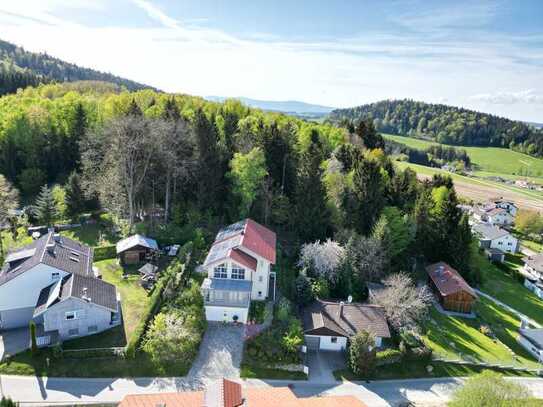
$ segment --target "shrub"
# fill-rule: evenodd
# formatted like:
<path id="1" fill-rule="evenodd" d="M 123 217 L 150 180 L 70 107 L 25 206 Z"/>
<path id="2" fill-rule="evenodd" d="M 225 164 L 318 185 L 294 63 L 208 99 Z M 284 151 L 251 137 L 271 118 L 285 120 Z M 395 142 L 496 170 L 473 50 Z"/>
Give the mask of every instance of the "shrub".
<path id="1" fill-rule="evenodd" d="M 353 372 L 357 375 L 365 377 L 369 376 L 373 372 L 376 362 L 375 339 L 369 332 L 361 331 L 352 338 L 349 349 L 349 356 L 348 358 L 349 366 Z"/>
<path id="2" fill-rule="evenodd" d="M 276 317 L 279 321 L 284 322 L 288 321 L 290 317 L 292 309 L 292 305 L 291 303 L 287 298 L 283 297 L 279 302 L 277 305 L 276 310 Z"/>
<path id="3" fill-rule="evenodd" d="M 94 253 L 94 261 L 99 261 L 114 258 L 116 257 L 116 246 L 114 245 L 107 245 L 109 246 L 104 246 L 96 247 L 93 249 Z"/>
<path id="4" fill-rule="evenodd" d="M 250 305 L 249 314 L 249 320 L 253 320 L 257 322 L 256 323 L 260 324 L 264 322 L 265 316 L 266 307 L 266 303 L 261 301 L 252 301 Z"/>
<path id="5" fill-rule="evenodd" d="M 298 304 L 302 305 L 306 305 L 310 303 L 314 300 L 314 296 L 311 287 L 310 281 L 304 273 L 300 273 L 300 275 L 296 278 L 295 282 L 296 292 L 296 300 Z"/>
<path id="6" fill-rule="evenodd" d="M 491 336 L 491 331 L 489 326 L 487 325 L 482 325 L 479 327 L 479 331 L 483 334 L 487 336 Z"/>
<path id="7" fill-rule="evenodd" d="M 311 289 L 314 297 L 320 298 L 322 299 L 329 298 L 330 296 L 330 292 L 329 285 L 327 281 L 321 278 L 316 280 L 312 281 L 311 285 Z"/>
<path id="8" fill-rule="evenodd" d="M 303 343 L 303 329 L 300 320 L 294 317 L 293 316 L 289 322 L 288 330 L 283 337 L 282 343 L 287 352 L 292 353 L 296 352 L 301 344 Z"/>
<path id="9" fill-rule="evenodd" d="M 31 352 L 33 356 L 36 356 L 38 352 L 37 340 L 36 335 L 36 326 L 35 322 L 31 320 L 29 324 L 31 340 Z"/>
<path id="10" fill-rule="evenodd" d="M 376 366 L 379 366 L 386 365 L 398 362 L 402 359 L 403 355 L 401 354 L 403 353 L 398 350 L 394 349 L 385 349 L 387 350 L 380 351 L 376 353 Z"/>
<path id="11" fill-rule="evenodd" d="M 421 347 L 412 348 L 407 354 L 408 361 L 409 360 L 418 361 L 429 362 L 432 358 L 432 349 L 428 347 L 424 346 L 419 346 Z"/>
<path id="12" fill-rule="evenodd" d="M 2 396 L 1 400 L 0 401 L 0 407 L 17 407 L 18 404 L 12 400 L 8 395 L 8 397 Z"/>

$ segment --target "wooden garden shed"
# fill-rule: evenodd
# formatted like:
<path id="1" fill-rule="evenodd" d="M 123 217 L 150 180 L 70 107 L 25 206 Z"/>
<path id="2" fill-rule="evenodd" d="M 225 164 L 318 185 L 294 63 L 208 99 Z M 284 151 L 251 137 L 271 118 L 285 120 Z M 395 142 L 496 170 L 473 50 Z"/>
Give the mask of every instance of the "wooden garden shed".
<path id="1" fill-rule="evenodd" d="M 150 255 L 156 253 L 158 250 L 157 242 L 153 239 L 137 234 L 117 242 L 116 248 L 117 254 L 120 260 L 121 264 L 137 264 L 146 261 Z"/>
<path id="2" fill-rule="evenodd" d="M 428 284 L 437 297 L 444 310 L 462 313 L 471 313 L 473 305 L 477 299 L 476 293 L 454 268 L 443 262 L 439 262 L 426 267 L 426 271 L 428 275 Z"/>

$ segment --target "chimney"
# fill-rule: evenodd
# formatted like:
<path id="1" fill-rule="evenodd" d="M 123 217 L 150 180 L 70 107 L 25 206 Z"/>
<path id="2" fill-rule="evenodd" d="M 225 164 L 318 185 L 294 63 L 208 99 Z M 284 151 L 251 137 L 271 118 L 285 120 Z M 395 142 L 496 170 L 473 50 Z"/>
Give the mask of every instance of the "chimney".
<path id="1" fill-rule="evenodd" d="M 87 295 L 87 289 L 88 291 L 87 287 L 83 287 L 82 290 L 82 296 L 81 298 L 86 301 L 89 302 L 91 301 L 91 297 L 90 299 Z"/>
<path id="2" fill-rule="evenodd" d="M 47 242 L 46 249 L 50 254 L 54 254 L 55 244 L 54 242 L 49 242 L 48 244 Z"/>
<path id="3" fill-rule="evenodd" d="M 61 238 L 59 233 L 55 233 L 54 235 L 53 233 L 53 238 L 55 242 L 59 243 Z"/>
<path id="4" fill-rule="evenodd" d="M 343 308 L 345 304 L 342 300 L 339 304 L 339 317 L 341 318 L 343 315 Z"/>

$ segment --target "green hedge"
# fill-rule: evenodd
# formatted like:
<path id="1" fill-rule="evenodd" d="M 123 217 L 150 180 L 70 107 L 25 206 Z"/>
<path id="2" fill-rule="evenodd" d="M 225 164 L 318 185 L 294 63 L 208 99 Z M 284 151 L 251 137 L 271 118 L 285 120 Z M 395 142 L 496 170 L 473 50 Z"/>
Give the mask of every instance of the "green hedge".
<path id="1" fill-rule="evenodd" d="M 99 261 L 114 258 L 116 257 L 116 246 L 114 245 L 108 245 L 110 246 L 105 246 L 95 247 L 94 250 L 94 261 Z"/>
<path id="2" fill-rule="evenodd" d="M 377 366 L 387 365 L 390 364 L 398 362 L 402 359 L 402 354 L 399 350 L 395 349 L 385 349 L 387 350 L 380 351 L 376 353 L 376 362 Z"/>

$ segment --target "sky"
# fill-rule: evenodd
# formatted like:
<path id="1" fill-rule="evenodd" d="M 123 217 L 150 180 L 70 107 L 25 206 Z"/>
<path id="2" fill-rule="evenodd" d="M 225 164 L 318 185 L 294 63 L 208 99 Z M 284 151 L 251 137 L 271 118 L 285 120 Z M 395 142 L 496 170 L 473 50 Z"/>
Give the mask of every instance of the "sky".
<path id="1" fill-rule="evenodd" d="M 198 95 L 239 96 L 268 100 L 295 100 L 335 107 L 347 107 L 388 99 L 410 98 L 416 100 L 460 106 L 521 120 L 543 122 L 543 0 L 382 0 L 267 0 L 0 0 L 0 38 L 36 52 L 44 52 L 76 64 L 112 73 L 168 91 Z"/>

